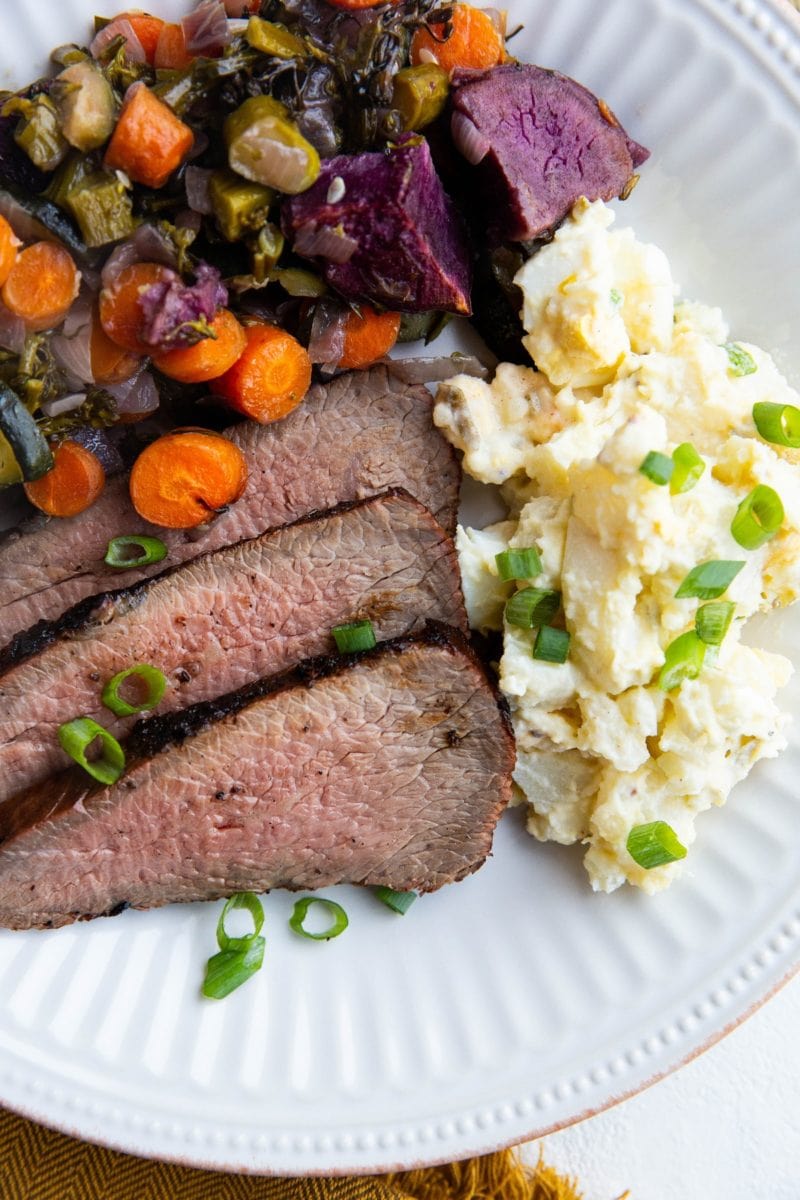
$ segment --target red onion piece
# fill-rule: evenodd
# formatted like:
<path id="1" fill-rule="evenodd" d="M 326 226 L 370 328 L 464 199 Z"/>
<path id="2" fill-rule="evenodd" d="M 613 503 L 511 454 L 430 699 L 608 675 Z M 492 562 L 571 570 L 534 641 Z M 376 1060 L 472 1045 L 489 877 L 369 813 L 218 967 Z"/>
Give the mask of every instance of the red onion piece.
<path id="1" fill-rule="evenodd" d="M 23 352 L 26 338 L 26 329 L 23 321 L 0 303 L 0 348 L 19 355 Z"/>
<path id="2" fill-rule="evenodd" d="M 347 263 L 358 248 L 358 243 L 344 232 L 339 232 L 334 228 L 311 221 L 299 227 L 294 239 L 293 248 L 298 254 L 308 257 L 322 257 L 339 264 Z"/>
<path id="3" fill-rule="evenodd" d="M 123 471 L 124 465 L 122 457 L 116 446 L 112 443 L 106 430 L 87 426 L 69 432 L 69 438 L 76 442 L 95 455 L 100 462 L 107 476 Z"/>
<path id="4" fill-rule="evenodd" d="M 209 186 L 213 172 L 209 169 L 192 166 L 187 166 L 185 173 L 185 183 L 188 206 L 197 213 L 208 215 L 213 214 L 213 206 L 210 199 Z"/>
<path id="5" fill-rule="evenodd" d="M 92 294 L 83 288 L 70 309 L 60 331 L 51 338 L 51 349 L 56 362 L 67 374 L 69 386 L 77 391 L 85 385 L 94 382 L 91 358 Z"/>
<path id="6" fill-rule="evenodd" d="M 122 416 L 144 417 L 159 408 L 160 398 L 154 379 L 148 370 L 142 371 L 121 383 L 104 388 L 115 400 L 118 413 Z"/>
<path id="7" fill-rule="evenodd" d="M 121 272 L 134 263 L 141 261 L 141 256 L 133 242 L 129 240 L 120 244 L 112 251 L 102 269 L 101 282 L 104 288 L 110 287 Z"/>
<path id="8" fill-rule="evenodd" d="M 258 13 L 260 6 L 260 0 L 224 0 L 225 11 L 228 17 L 233 18 L 237 18 Z"/>
<path id="9" fill-rule="evenodd" d="M 322 300 L 316 305 L 309 338 L 308 352 L 312 362 L 335 367 L 340 360 L 344 351 L 345 329 L 350 310 L 338 301 Z"/>
<path id="10" fill-rule="evenodd" d="M 149 261 L 176 268 L 178 260 L 176 250 L 170 238 L 155 225 L 148 223 L 143 223 L 135 232 L 132 239 L 140 261 Z"/>
<path id="11" fill-rule="evenodd" d="M 451 133 L 456 147 L 467 161 L 472 165 L 478 165 L 487 154 L 491 148 L 489 139 L 479 131 L 471 119 L 461 112 L 457 111 L 452 114 L 451 121 Z"/>
<path id="12" fill-rule="evenodd" d="M 130 21 L 123 17 L 116 17 L 97 33 L 89 48 L 91 55 L 96 59 L 100 58 L 103 52 L 115 38 L 121 36 L 126 39 L 125 56 L 131 61 L 143 63 L 147 61 L 147 57 L 143 47 Z"/>
<path id="13" fill-rule="evenodd" d="M 209 57 L 218 57 L 230 41 L 230 33 L 225 6 L 220 0 L 204 0 L 181 21 L 188 53 L 195 55 Z"/>

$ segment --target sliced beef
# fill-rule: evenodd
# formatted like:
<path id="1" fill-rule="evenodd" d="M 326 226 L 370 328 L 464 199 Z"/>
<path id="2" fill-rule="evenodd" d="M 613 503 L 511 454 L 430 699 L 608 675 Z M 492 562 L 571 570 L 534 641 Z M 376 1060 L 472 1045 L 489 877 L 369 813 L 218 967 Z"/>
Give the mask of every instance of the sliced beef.
<path id="1" fill-rule="evenodd" d="M 431 397 L 425 388 L 405 386 L 380 366 L 370 371 L 343 375 L 326 387 L 314 387 L 302 405 L 286 418 L 267 427 L 248 422 L 236 426 L 227 433 L 246 453 L 250 474 L 244 497 L 206 528 L 177 532 L 146 524 L 132 509 L 125 477 L 110 480 L 98 503 L 77 518 L 39 521 L 33 529 L 9 533 L 0 544 L 0 646 L 40 619 L 51 620 L 82 599 L 120 584 L 120 573 L 102 564 L 109 539 L 122 534 L 145 534 L 161 538 L 169 547 L 169 564 L 184 562 L 206 551 L 229 545 L 316 510 L 374 494 L 388 487 L 403 486 L 431 510 L 450 533 L 454 529 L 460 471 L 453 451 L 431 421 Z M 155 573 L 155 569 L 125 573 L 125 584 Z"/>
<path id="2" fill-rule="evenodd" d="M 362 655 L 318 660 L 219 700 L 141 723 L 127 743 L 128 770 L 116 784 L 103 788 L 77 766 L 0 808 L 0 924 L 13 928 L 52 927 L 134 906 L 143 908 L 281 887 L 309 889 L 344 882 L 429 891 L 474 872 L 489 852 L 495 824 L 510 795 L 513 743 L 506 717 L 481 666 L 460 635 L 439 627 L 416 636 L 387 642 Z"/>
<path id="3" fill-rule="evenodd" d="M 634 172 L 650 153 L 631 139 L 604 101 L 567 76 L 531 64 L 509 63 L 479 74 L 475 72 L 457 73 L 453 81 L 451 126 L 454 138 L 470 161 L 479 163 L 476 169 L 491 234 L 497 241 L 537 239 L 551 230 L 565 217 L 579 197 L 608 200 L 621 195 L 632 185 Z"/>
<path id="4" fill-rule="evenodd" d="M 105 681 L 138 661 L 155 666 L 167 676 L 169 686 L 158 710 L 171 711 L 208 699 L 332 649 L 331 627 L 353 619 L 371 619 L 379 639 L 405 634 L 433 617 L 467 628 L 453 541 L 420 503 L 400 489 L 271 531 L 258 538 L 197 558 L 192 563 L 127 588 L 85 600 L 54 623 L 45 623 L 14 640 L 0 658 L 0 802 L 70 763 L 58 744 L 58 725 L 76 716 L 90 716 L 120 738 L 136 718 L 118 719 L 100 701 Z"/>

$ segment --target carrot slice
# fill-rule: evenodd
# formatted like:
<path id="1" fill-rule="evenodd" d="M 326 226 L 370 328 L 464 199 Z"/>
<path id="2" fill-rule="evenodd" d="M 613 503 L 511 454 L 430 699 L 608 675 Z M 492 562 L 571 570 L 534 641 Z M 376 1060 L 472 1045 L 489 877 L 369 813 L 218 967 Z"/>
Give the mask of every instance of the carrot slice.
<path id="1" fill-rule="evenodd" d="M 77 442 L 67 440 L 54 447 L 52 452 L 54 464 L 50 471 L 35 481 L 23 485 L 26 494 L 31 503 L 49 516 L 65 518 L 76 516 L 91 506 L 99 497 L 105 487 L 105 471 L 98 458 Z"/>
<path id="2" fill-rule="evenodd" d="M 165 23 L 161 29 L 154 55 L 154 64 L 157 69 L 183 70 L 190 65 L 194 58 L 187 50 L 184 30 L 180 24 Z"/>
<path id="3" fill-rule="evenodd" d="M 163 265 L 148 262 L 134 263 L 120 272 L 110 285 L 101 291 L 99 299 L 99 317 L 104 333 L 118 346 L 128 351 L 142 355 L 151 354 L 153 347 L 141 338 L 145 318 L 140 303 L 141 294 L 154 284 L 169 281 L 173 276 L 173 272 Z"/>
<path id="4" fill-rule="evenodd" d="M 506 56 L 503 36 L 487 13 L 468 4 L 456 3 L 452 11 L 452 33 L 446 41 L 441 40 L 445 33 L 445 25 L 433 25 L 430 29 L 423 27 L 416 31 L 411 41 L 410 56 L 412 64 L 417 65 L 424 62 L 435 62 L 444 69 L 450 71 L 458 68 L 489 69 L 501 63 Z"/>
<path id="5" fill-rule="evenodd" d="M 245 331 L 247 344 L 237 362 L 213 384 L 213 391 L 237 411 L 261 423 L 267 423 L 285 416 L 301 402 L 310 386 L 312 369 L 307 351 L 294 337 L 276 326 L 261 323 L 248 326 Z"/>
<path id="6" fill-rule="evenodd" d="M 225 309 L 220 309 L 210 324 L 213 337 L 206 337 L 190 346 L 178 347 L 153 357 L 154 366 L 165 375 L 182 383 L 198 383 L 214 379 L 226 372 L 242 354 L 246 344 L 245 331 L 232 313 Z"/>
<path id="7" fill-rule="evenodd" d="M 140 81 L 128 88 L 120 115 L 105 154 L 105 166 L 112 171 L 118 169 L 124 171 L 130 179 L 155 189 L 162 187 L 190 152 L 194 141 L 192 130 L 173 113 L 171 109 Z"/>
<path id="8" fill-rule="evenodd" d="M 109 338 L 102 326 L 98 309 L 94 308 L 92 315 L 90 341 L 90 361 L 94 382 L 101 385 L 111 385 L 120 383 L 130 378 L 140 366 L 142 357 L 123 348 Z"/>
<path id="9" fill-rule="evenodd" d="M 0 216 L 0 286 L 5 283 L 17 258 L 19 248 L 22 244 L 16 236 L 10 224 L 4 217 Z"/>
<path id="10" fill-rule="evenodd" d="M 127 19 L 139 40 L 145 53 L 148 64 L 153 64 L 160 35 L 165 23 L 162 19 L 140 11 L 119 13 L 119 18 Z"/>
<path id="11" fill-rule="evenodd" d="M 131 500 L 138 514 L 148 522 L 170 528 L 191 528 L 204 523 L 236 501 L 244 490 L 247 480 L 247 465 L 243 453 L 236 445 L 220 434 L 207 431 L 179 430 L 163 436 L 145 448 L 134 464 L 130 479 Z"/>
<path id="12" fill-rule="evenodd" d="M 78 293 L 81 276 L 68 252 L 57 243 L 42 241 L 28 246 L 18 254 L 2 288 L 2 299 L 7 308 L 22 320 L 31 332 L 54 328 L 62 322 Z"/>
<path id="13" fill-rule="evenodd" d="M 401 321 L 400 314 L 388 311 L 380 313 L 368 306 L 362 304 L 360 315 L 353 310 L 348 317 L 345 329 L 344 350 L 338 365 L 346 369 L 358 369 L 368 367 L 386 355 L 396 343 Z"/>

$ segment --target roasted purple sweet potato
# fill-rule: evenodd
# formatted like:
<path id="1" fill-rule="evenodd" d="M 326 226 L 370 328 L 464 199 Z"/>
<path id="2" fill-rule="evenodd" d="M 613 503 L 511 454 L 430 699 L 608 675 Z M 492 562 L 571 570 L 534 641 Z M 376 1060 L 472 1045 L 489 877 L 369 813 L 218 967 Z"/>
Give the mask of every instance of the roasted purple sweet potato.
<path id="1" fill-rule="evenodd" d="M 469 315 L 471 272 L 469 250 L 462 221 L 436 174 L 426 140 L 416 136 L 385 151 L 335 157 L 324 162 L 318 180 L 309 190 L 284 200 L 282 215 L 284 231 L 299 253 L 319 259 L 326 281 L 347 299 L 378 303 L 399 311 L 420 312 L 435 309 Z"/>
<path id="2" fill-rule="evenodd" d="M 476 167 L 490 234 L 496 240 L 530 240 L 546 235 L 564 218 L 579 197 L 607 200 L 625 194 L 632 182 L 635 170 L 650 154 L 646 149 L 630 139 L 608 106 L 571 78 L 535 65 L 508 63 L 485 72 L 457 72 L 452 82 L 451 128 L 455 142 L 466 158 Z"/>

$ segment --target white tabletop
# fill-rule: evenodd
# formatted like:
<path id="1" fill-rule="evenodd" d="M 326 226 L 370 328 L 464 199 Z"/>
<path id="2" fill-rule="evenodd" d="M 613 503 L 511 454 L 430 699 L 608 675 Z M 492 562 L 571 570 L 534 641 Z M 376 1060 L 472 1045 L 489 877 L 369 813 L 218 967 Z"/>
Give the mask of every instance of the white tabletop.
<path id="1" fill-rule="evenodd" d="M 796 977 L 732 1033 L 682 1069 L 620 1105 L 527 1147 L 524 1157 L 536 1159 L 541 1144 L 547 1163 L 578 1179 L 585 1200 L 616 1200 L 629 1188 L 634 1200 L 799 1200 L 800 1191 L 800 979 Z"/>

